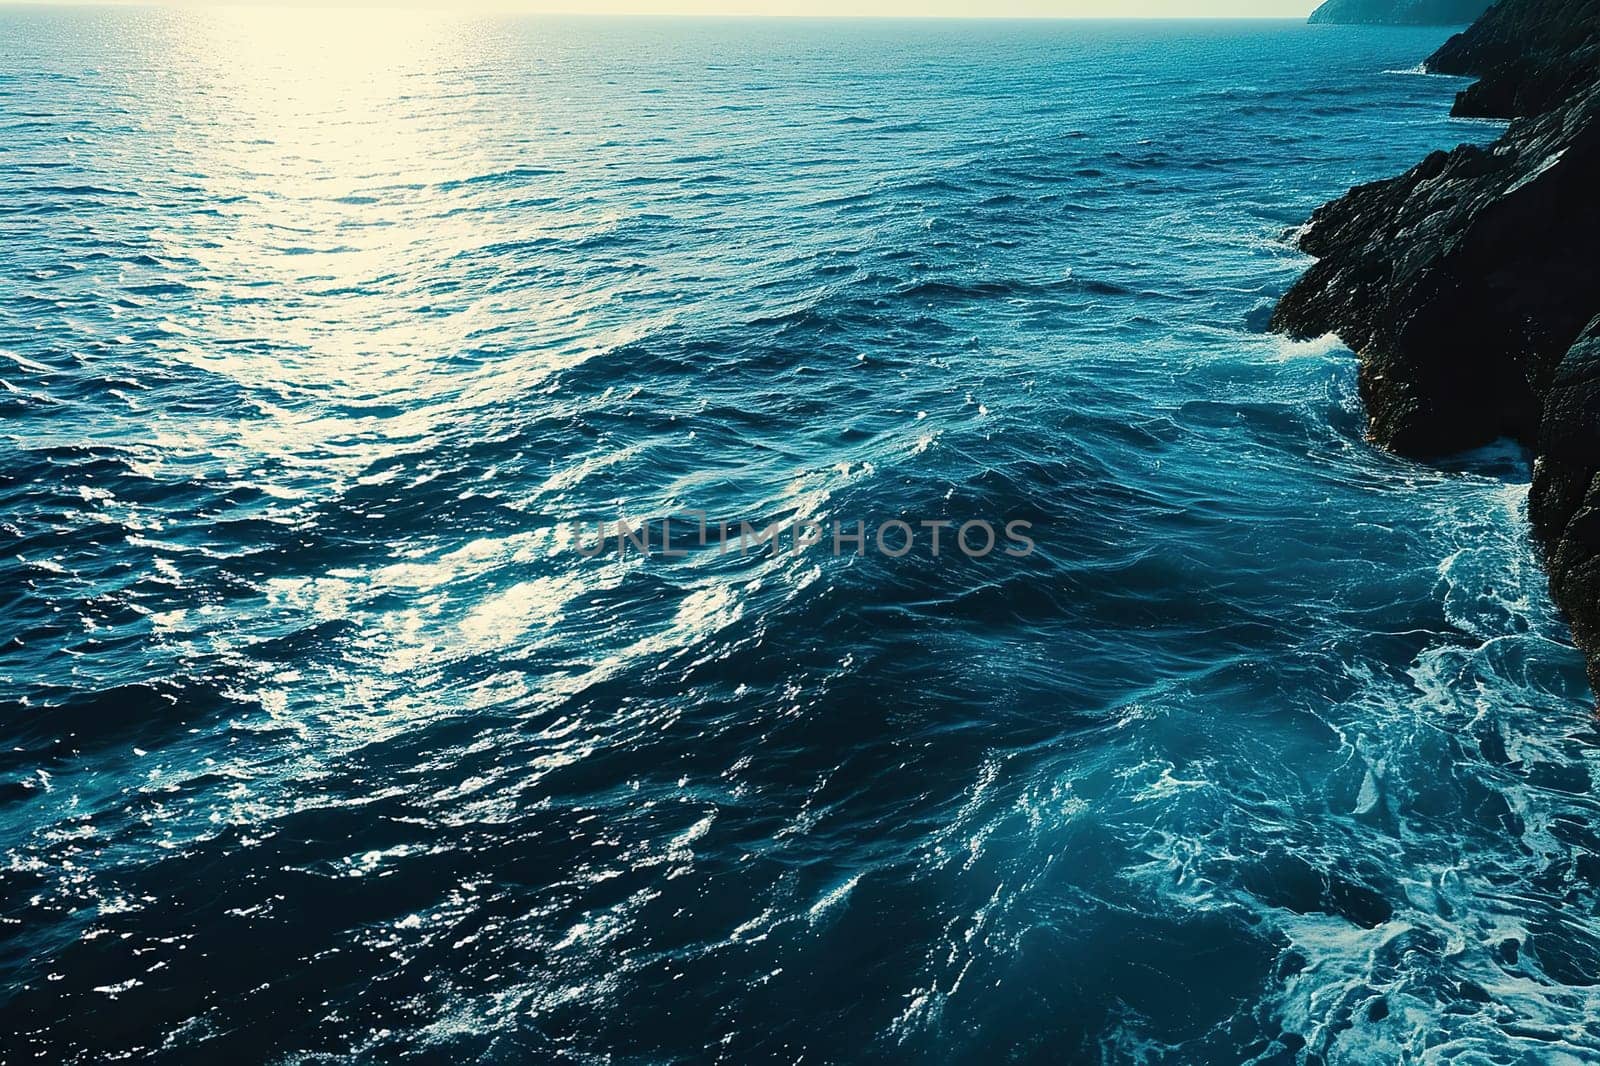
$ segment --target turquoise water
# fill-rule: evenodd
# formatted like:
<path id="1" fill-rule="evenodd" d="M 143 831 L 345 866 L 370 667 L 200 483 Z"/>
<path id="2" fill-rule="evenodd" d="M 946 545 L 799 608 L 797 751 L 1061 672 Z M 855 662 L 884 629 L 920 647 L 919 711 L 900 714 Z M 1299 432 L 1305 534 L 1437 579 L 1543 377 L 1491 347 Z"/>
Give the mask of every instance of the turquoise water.
<path id="1" fill-rule="evenodd" d="M 1366 445 L 1350 354 L 1330 339 L 1298 345 L 1261 332 L 1274 299 L 1306 265 L 1283 236 L 1325 198 L 1496 128 L 1446 117 L 1458 81 L 1410 74 L 1447 31 L 1230 24 L 527 20 L 8 8 L 0 12 L 0 642 L 0 1042 L 5 1061 L 540 1062 L 786 1061 L 1541 1062 L 1600 1061 L 1600 845 L 1593 704 L 1524 532 L 1525 460 L 1509 448 L 1424 468 Z M 675 554 L 581 550 L 597 524 L 697 511 L 730 523 L 1026 522 L 1035 550 L 1021 555 L 700 546 Z"/>

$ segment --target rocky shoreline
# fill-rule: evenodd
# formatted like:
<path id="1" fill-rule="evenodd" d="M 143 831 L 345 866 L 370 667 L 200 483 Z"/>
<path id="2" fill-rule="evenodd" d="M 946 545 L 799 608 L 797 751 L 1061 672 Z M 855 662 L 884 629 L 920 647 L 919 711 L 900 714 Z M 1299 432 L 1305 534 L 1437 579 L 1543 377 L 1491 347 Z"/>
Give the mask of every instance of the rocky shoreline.
<path id="1" fill-rule="evenodd" d="M 1535 534 L 1545 552 L 1553 596 L 1569 618 L 1575 641 L 1587 657 L 1591 683 L 1600 693 L 1600 264 L 1600 0 L 1502 0 L 1428 59 L 1428 70 L 1479 78 L 1457 97 L 1452 114 L 1511 119 L 1505 134 L 1487 149 L 1471 145 L 1433 153 L 1402 176 L 1357 187 L 1316 211 L 1298 241 L 1317 261 L 1280 300 L 1271 327 L 1299 338 L 1335 333 L 1359 355 L 1361 391 L 1375 442 L 1399 453 L 1428 459 L 1510 436 L 1532 449 L 1536 458 L 1529 510 Z"/>

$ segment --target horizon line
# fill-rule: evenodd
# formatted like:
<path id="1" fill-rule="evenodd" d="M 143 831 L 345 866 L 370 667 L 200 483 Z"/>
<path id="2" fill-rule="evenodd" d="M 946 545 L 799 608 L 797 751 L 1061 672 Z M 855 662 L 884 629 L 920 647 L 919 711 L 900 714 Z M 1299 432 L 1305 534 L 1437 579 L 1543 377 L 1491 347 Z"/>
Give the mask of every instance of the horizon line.
<path id="1" fill-rule="evenodd" d="M 614 19 L 639 18 L 676 19 L 728 19 L 818 21 L 1055 22 L 1204 22 L 1208 21 L 1305 22 L 1318 1 L 1302 14 L 1260 14 L 1219 12 L 1207 14 L 1159 14 L 1025 13 L 1009 14 L 840 12 L 808 13 L 732 9 L 724 11 L 637 9 L 589 10 L 556 5 L 519 4 L 512 0 L 487 0 L 463 4 L 440 0 L 423 0 L 417 3 L 394 3 L 383 0 L 367 3 L 344 0 L 326 5 L 309 0 L 0 0 L 0 8 L 86 8 L 109 7 L 182 9 L 200 11 L 262 11 L 327 13 L 356 12 L 461 15 L 493 14 Z"/>

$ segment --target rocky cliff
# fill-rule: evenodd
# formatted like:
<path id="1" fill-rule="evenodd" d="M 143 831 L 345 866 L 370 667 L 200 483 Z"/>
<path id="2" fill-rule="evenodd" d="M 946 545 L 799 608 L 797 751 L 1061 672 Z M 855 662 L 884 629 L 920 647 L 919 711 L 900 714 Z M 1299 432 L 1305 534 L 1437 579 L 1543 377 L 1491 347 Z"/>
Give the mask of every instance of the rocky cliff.
<path id="1" fill-rule="evenodd" d="M 1326 0 L 1308 17 L 1310 23 L 1421 25 L 1464 25 L 1471 22 L 1484 12 L 1490 0 Z"/>
<path id="2" fill-rule="evenodd" d="M 1600 79 L 1600 0 L 1502 0 L 1466 30 L 1453 36 L 1426 62 L 1429 69 L 1442 73 L 1477 76 L 1480 80 L 1458 96 L 1452 113 L 1463 116 L 1506 118 L 1537 115 L 1592 86 Z"/>
<path id="3" fill-rule="evenodd" d="M 1529 514 L 1548 558 L 1553 595 L 1571 619 L 1574 638 L 1589 658 L 1591 681 L 1600 692 L 1600 259 L 1600 0 L 1503 0 L 1469 28 L 1451 39 L 1428 62 L 1431 69 L 1481 78 L 1457 97 L 1455 114 L 1512 118 L 1506 133 L 1488 149 L 1469 145 L 1431 155 L 1399 177 L 1358 187 L 1315 212 L 1299 243 L 1319 260 L 1279 302 L 1272 327 L 1299 337 L 1336 333 L 1360 356 L 1360 387 L 1375 442 L 1408 455 L 1437 456 L 1508 435 L 1527 444 L 1537 456 Z"/>

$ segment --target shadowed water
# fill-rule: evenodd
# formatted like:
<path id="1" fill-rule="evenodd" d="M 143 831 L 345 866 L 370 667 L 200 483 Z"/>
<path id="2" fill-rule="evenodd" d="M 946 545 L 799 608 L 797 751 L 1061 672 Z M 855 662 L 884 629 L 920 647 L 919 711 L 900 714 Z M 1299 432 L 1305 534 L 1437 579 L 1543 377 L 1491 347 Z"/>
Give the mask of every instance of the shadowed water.
<path id="1" fill-rule="evenodd" d="M 1592 702 L 1525 535 L 1523 458 L 1492 451 L 1434 470 L 1368 447 L 1348 351 L 1261 334 L 1272 301 L 1306 264 L 1282 235 L 1344 186 L 1401 170 L 1429 149 L 1497 132 L 1446 117 L 1456 81 L 1409 73 L 1448 31 L 1228 24 L 525 20 L 0 9 L 0 1041 L 5 1061 L 544 1062 L 799 1061 L 1542 1062 L 1600 1059 L 1600 857 Z M 1028 520 L 1038 549 L 1026 558 L 693 550 L 679 559 L 576 551 L 593 522 L 697 509 L 730 521 Z"/>

